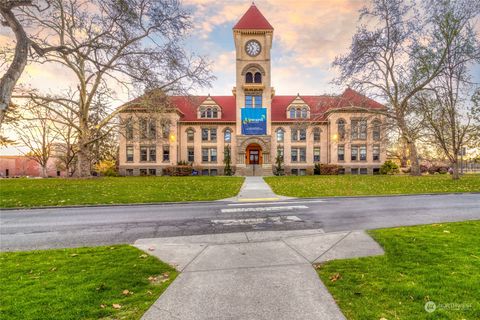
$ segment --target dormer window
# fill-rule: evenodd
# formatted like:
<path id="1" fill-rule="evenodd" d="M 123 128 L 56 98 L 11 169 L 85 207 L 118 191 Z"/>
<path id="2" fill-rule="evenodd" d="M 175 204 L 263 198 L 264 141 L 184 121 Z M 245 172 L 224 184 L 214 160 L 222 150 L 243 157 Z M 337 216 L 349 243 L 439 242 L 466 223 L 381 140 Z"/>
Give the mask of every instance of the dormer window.
<path id="1" fill-rule="evenodd" d="M 208 107 L 204 106 L 200 108 L 200 118 L 207 119 L 214 119 L 218 118 L 218 108 L 216 107 Z"/>
<path id="2" fill-rule="evenodd" d="M 305 119 L 309 118 L 309 112 L 308 107 L 304 106 L 305 107 L 291 107 L 289 110 L 289 118 L 294 119 Z"/>

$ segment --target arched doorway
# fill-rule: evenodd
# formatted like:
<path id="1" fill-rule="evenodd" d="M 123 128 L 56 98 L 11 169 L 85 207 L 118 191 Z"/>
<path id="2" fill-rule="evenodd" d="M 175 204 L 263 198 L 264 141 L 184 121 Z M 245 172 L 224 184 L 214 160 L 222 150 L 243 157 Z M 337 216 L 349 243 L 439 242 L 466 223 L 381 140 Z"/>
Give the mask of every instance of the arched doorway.
<path id="1" fill-rule="evenodd" d="M 262 155 L 262 150 L 261 146 L 255 143 L 254 143 L 247 145 L 246 152 L 246 164 L 252 165 L 255 164 L 262 164 L 263 160 Z"/>

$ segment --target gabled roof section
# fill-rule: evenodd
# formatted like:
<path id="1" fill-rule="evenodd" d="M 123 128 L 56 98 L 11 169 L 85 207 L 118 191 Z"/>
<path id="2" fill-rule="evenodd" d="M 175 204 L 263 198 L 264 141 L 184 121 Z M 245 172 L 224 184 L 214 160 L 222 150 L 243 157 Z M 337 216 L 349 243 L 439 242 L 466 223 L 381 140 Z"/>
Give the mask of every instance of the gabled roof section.
<path id="1" fill-rule="evenodd" d="M 233 28 L 235 30 L 271 30 L 275 29 L 272 26 L 256 6 L 253 2 L 250 7 L 242 17 Z"/>

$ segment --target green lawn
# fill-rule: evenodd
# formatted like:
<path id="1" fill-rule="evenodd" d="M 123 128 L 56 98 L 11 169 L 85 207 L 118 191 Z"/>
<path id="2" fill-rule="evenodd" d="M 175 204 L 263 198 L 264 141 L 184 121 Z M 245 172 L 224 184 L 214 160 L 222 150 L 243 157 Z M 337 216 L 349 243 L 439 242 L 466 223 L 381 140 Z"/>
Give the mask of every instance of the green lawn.
<path id="1" fill-rule="evenodd" d="M 177 272 L 173 268 L 133 247 L 124 245 L 117 246 L 7 253 L 0 253 L 0 320 L 13 319 L 139 319 L 143 314 L 177 276 Z"/>
<path id="2" fill-rule="evenodd" d="M 143 203 L 156 202 L 215 200 L 235 196 L 239 191 L 244 179 L 240 177 L 122 177 L 106 178 L 77 179 L 0 179 L 0 207 L 22 207 L 100 204 Z"/>
<path id="3" fill-rule="evenodd" d="M 348 319 L 476 319 L 480 319 L 480 221 L 437 224 L 432 225 L 376 230 L 369 232 L 385 249 L 385 256 L 331 261 L 318 267 L 319 275 L 330 291 Z M 429 314 L 425 309 L 425 305 L 429 300 L 436 304 L 437 309 Z"/>
<path id="4" fill-rule="evenodd" d="M 267 177 L 263 179 L 271 186 L 274 192 L 280 195 L 295 197 L 314 197 L 337 196 L 391 195 L 396 194 L 448 193 L 469 192 L 480 192 L 480 175 L 465 175 L 461 180 L 453 181 L 449 175 L 441 175 L 421 176 L 417 177 L 407 176 L 365 175 L 348 175 L 328 176 L 295 176 Z"/>

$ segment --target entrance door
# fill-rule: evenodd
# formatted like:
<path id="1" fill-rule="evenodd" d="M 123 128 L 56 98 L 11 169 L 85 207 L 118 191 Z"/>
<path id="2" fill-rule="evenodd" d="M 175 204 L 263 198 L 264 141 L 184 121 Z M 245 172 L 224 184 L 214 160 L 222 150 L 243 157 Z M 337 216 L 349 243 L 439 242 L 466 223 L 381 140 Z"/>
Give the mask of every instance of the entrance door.
<path id="1" fill-rule="evenodd" d="M 250 150 L 249 157 L 249 164 L 259 164 L 259 150 Z"/>
<path id="2" fill-rule="evenodd" d="M 246 164 L 252 165 L 257 164 L 262 164 L 262 151 L 261 147 L 257 144 L 249 144 L 246 150 Z"/>

